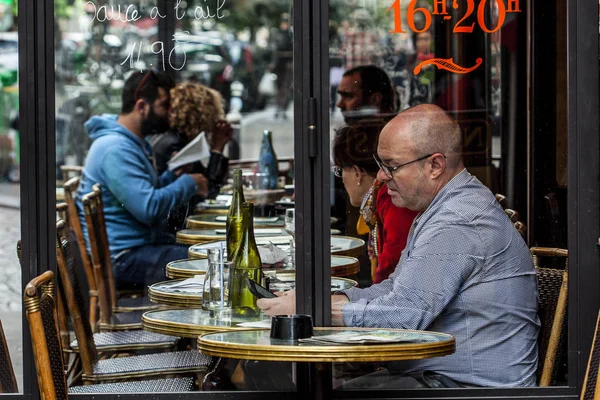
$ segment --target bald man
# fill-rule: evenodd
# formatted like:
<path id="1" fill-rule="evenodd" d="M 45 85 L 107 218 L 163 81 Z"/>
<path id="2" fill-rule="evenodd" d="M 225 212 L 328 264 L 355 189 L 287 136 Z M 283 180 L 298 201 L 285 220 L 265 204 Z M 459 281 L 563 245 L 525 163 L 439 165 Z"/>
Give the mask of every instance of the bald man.
<path id="1" fill-rule="evenodd" d="M 364 289 L 353 288 L 332 297 L 334 324 L 356 327 L 379 327 L 428 330 L 452 334 L 456 340 L 456 351 L 453 355 L 416 361 L 388 363 L 387 369 L 348 382 L 345 386 L 354 388 L 453 387 L 475 386 L 492 387 L 535 386 L 538 358 L 537 341 L 540 324 L 537 314 L 538 297 L 536 275 L 528 247 L 507 217 L 491 192 L 465 169 L 461 157 L 461 132 L 458 124 L 441 109 L 431 105 L 420 105 L 402 112 L 386 125 L 380 135 L 376 158 L 380 168 L 377 178 L 385 183 L 394 205 L 418 211 L 397 267 L 387 280 Z M 280 298 L 259 300 L 259 304 L 269 315 L 292 314 L 295 310 L 295 292 L 290 292 Z"/>

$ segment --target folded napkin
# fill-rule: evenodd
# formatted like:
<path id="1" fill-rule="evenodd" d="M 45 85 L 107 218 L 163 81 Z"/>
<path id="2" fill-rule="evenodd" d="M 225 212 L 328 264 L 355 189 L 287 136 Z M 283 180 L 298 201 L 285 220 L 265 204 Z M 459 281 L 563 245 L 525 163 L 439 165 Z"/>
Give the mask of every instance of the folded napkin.
<path id="1" fill-rule="evenodd" d="M 179 292 L 192 293 L 202 292 L 203 288 L 205 276 L 203 275 L 195 275 L 194 277 L 186 279 L 180 282 L 173 283 L 169 285 L 165 285 L 165 287 Z"/>
<path id="2" fill-rule="evenodd" d="M 275 267 L 287 262 L 288 255 L 286 251 L 276 246 L 271 242 L 270 242 L 258 248 L 259 250 L 261 260 L 263 265 Z"/>
<path id="3" fill-rule="evenodd" d="M 236 325 L 242 327 L 259 328 L 270 328 L 271 326 L 271 320 L 269 319 L 267 320 L 256 321 L 239 323 Z"/>

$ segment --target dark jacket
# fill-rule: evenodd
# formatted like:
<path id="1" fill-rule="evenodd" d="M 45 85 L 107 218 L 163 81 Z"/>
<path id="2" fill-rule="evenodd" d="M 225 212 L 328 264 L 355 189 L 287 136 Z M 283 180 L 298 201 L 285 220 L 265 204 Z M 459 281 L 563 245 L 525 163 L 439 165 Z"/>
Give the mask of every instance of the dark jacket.
<path id="1" fill-rule="evenodd" d="M 200 162 L 193 163 L 191 171 L 187 172 L 192 174 L 199 173 L 205 175 L 208 180 L 209 190 L 208 198 L 214 199 L 218 194 L 227 177 L 229 159 L 220 153 L 211 152 L 211 156 L 207 168 Z M 180 135 L 172 132 L 167 132 L 152 143 L 152 147 L 155 167 L 159 174 L 168 169 L 167 163 L 174 153 L 179 151 L 187 144 L 187 140 L 184 135 Z M 200 196 L 194 196 L 187 204 L 174 208 L 169 215 L 169 229 L 173 230 L 177 230 L 185 228 L 185 218 L 192 213 L 197 203 L 203 200 Z"/>

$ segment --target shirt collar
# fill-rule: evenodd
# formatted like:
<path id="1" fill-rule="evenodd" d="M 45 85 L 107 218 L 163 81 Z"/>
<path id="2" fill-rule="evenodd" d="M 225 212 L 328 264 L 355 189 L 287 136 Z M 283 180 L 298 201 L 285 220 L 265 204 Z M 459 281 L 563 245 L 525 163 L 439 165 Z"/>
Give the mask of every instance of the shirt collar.
<path id="1" fill-rule="evenodd" d="M 416 219 L 420 219 L 421 215 L 425 214 L 431 210 L 439 208 L 445 200 L 455 189 L 464 185 L 472 178 L 472 175 L 468 172 L 466 168 L 462 168 L 464 169 L 456 175 L 445 185 L 442 188 L 435 197 L 428 207 L 424 212 L 420 213 Z"/>

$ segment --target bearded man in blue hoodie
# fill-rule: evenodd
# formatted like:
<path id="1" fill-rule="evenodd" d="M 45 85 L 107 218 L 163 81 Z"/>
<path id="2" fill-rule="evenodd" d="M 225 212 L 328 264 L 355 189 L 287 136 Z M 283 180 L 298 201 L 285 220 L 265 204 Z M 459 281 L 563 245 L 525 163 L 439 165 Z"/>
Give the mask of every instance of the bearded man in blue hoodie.
<path id="1" fill-rule="evenodd" d="M 167 170 L 159 177 L 153 167 L 151 145 L 144 139 L 149 135 L 165 132 L 168 128 L 169 90 L 176 84 L 165 75 L 151 70 L 133 74 L 125 83 L 122 96 L 122 109 L 120 115 L 93 116 L 84 126 L 93 141 L 86 160 L 80 185 L 78 198 L 92 191 L 92 186 L 97 183 L 101 186 L 108 239 L 116 282 L 119 289 L 138 289 L 165 279 L 165 266 L 170 261 L 187 258 L 187 247 L 176 244 L 173 235 L 166 232 L 165 227 L 169 211 L 178 205 L 183 204 L 196 194 L 207 196 L 209 183 L 203 174 L 180 174 Z M 83 208 L 78 199 L 80 217 L 83 222 Z"/>

